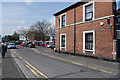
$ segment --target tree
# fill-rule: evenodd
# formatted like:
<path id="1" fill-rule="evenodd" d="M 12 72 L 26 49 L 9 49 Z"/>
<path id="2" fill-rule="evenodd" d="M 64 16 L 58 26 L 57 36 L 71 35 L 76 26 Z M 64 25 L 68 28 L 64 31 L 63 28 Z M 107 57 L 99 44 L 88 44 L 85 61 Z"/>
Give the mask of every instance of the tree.
<path id="1" fill-rule="evenodd" d="M 44 40 L 45 42 L 44 37 L 48 35 L 49 31 L 49 27 L 51 26 L 51 23 L 45 20 L 41 20 L 43 21 L 39 21 L 34 25 L 33 26 L 35 31 L 41 34 L 42 35 L 43 47 L 44 45 Z"/>
<path id="2" fill-rule="evenodd" d="M 28 35 L 29 27 L 24 27 L 18 30 L 17 31 L 18 34 L 24 36 L 27 42 L 28 42 Z"/>
<path id="3" fill-rule="evenodd" d="M 49 36 L 51 36 L 54 40 L 55 36 L 55 26 L 53 25 L 52 24 L 49 28 Z"/>

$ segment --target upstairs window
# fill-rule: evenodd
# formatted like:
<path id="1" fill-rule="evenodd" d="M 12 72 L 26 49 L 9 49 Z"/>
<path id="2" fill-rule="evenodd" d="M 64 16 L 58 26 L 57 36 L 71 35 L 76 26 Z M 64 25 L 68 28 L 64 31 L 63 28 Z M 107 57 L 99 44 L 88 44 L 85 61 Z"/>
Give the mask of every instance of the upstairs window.
<path id="1" fill-rule="evenodd" d="M 61 17 L 61 27 L 67 26 L 66 25 L 66 14 L 63 14 Z"/>
<path id="2" fill-rule="evenodd" d="M 120 9 L 120 0 L 116 0 L 116 8 L 117 10 Z"/>
<path id="3" fill-rule="evenodd" d="M 89 2 L 83 5 L 83 22 L 91 20 L 93 20 L 95 16 L 94 6 L 94 4 L 95 6 L 94 1 L 90 1 L 92 2 Z"/>
<path id="4" fill-rule="evenodd" d="M 93 16 L 93 4 L 89 4 L 91 5 L 85 6 L 85 21 L 92 20 Z"/>

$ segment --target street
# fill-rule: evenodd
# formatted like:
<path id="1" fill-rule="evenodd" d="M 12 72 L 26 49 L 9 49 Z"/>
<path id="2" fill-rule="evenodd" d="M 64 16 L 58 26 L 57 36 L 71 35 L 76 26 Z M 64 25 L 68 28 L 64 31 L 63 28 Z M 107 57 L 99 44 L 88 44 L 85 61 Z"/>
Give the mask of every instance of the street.
<path id="1" fill-rule="evenodd" d="M 65 60 L 60 60 L 50 57 L 46 55 L 37 54 L 35 50 L 34 52 L 34 49 L 25 47 L 17 46 L 17 49 L 14 49 L 10 50 L 11 54 L 14 58 L 17 64 L 27 79 L 28 78 L 47 78 L 45 79 L 51 78 L 49 79 L 54 78 L 117 78 L 117 75 L 110 74 L 105 72 L 105 71 L 89 68 L 81 65 L 82 66 L 73 63 L 73 64 L 69 62 L 63 61 Z M 46 48 L 41 48 L 41 52 L 42 50 L 46 51 L 44 52 L 49 51 L 51 50 Z M 37 49 L 36 47 L 35 49 Z M 47 52 L 49 53 L 51 52 Z"/>

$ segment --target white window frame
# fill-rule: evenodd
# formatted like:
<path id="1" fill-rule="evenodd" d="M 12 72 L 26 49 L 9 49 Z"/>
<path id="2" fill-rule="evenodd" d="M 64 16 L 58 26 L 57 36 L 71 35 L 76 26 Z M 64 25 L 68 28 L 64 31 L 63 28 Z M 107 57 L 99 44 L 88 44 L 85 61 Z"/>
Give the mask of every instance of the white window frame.
<path id="1" fill-rule="evenodd" d="M 120 2 L 120 0 L 116 0 L 116 10 L 120 9 L 119 8 L 120 3 L 119 5 L 118 3 Z"/>
<path id="2" fill-rule="evenodd" d="M 66 48 L 66 34 L 61 34 L 60 35 L 60 49 L 63 48 L 67 49 Z M 61 43 L 63 42 L 61 41 L 62 35 L 64 35 L 65 35 L 65 47 L 62 47 Z"/>
<path id="3" fill-rule="evenodd" d="M 92 20 L 96 19 L 95 18 L 95 4 L 94 3 L 96 2 L 92 1 L 83 5 L 83 22 L 85 22 L 85 7 L 91 4 L 93 4 L 93 16 Z"/>
<path id="4" fill-rule="evenodd" d="M 83 31 L 83 50 L 84 54 L 86 50 L 87 51 L 93 52 L 94 55 L 95 53 L 95 31 L 93 30 L 89 31 Z M 87 34 L 88 33 L 93 33 L 93 50 L 91 50 L 85 49 L 85 34 Z"/>
<path id="5" fill-rule="evenodd" d="M 62 16 L 65 15 L 65 27 L 66 25 L 66 13 L 64 13 L 60 15 L 60 29 L 62 26 Z M 63 27 L 64 27 L 64 26 L 63 25 Z"/>

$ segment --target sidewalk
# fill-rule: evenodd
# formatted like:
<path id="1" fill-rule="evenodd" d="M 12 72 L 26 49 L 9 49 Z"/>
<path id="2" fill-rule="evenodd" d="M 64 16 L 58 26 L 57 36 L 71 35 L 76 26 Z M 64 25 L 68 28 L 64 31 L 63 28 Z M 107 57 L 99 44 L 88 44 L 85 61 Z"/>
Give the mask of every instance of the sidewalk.
<path id="1" fill-rule="evenodd" d="M 120 70 L 118 70 L 119 66 L 117 65 L 120 63 L 115 62 L 105 61 L 91 58 L 87 57 L 77 56 L 70 55 L 61 53 L 57 53 L 51 52 L 51 50 L 46 48 L 46 49 L 42 47 L 39 47 L 32 50 L 36 50 L 34 51 L 39 54 L 44 55 L 57 59 L 68 62 L 78 65 L 93 69 L 95 69 L 103 72 L 117 76 L 118 76 L 118 73 Z"/>
<path id="2" fill-rule="evenodd" d="M 2 59 L 2 79 L 4 80 L 8 79 L 7 80 L 11 79 L 16 80 L 14 79 L 26 80 L 23 74 L 19 68 L 16 64 L 13 57 L 11 55 L 10 51 L 8 50 L 6 54 L 6 57 Z"/>

